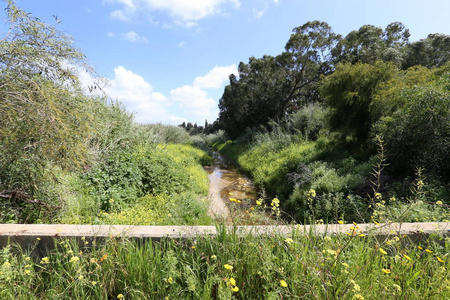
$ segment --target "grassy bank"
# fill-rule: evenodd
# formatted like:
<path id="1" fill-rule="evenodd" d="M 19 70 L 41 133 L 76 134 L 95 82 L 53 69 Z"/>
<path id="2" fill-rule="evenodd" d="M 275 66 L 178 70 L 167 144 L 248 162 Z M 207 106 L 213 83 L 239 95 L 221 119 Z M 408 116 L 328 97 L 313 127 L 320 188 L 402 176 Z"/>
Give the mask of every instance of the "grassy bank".
<path id="1" fill-rule="evenodd" d="M 450 296 L 449 256 L 450 242 L 448 238 L 435 235 L 418 245 L 413 243 L 405 236 L 395 234 L 381 241 L 372 236 L 360 234 L 356 225 L 348 235 L 316 236 L 298 231 L 287 237 L 274 233 L 270 236 L 245 235 L 240 237 L 232 229 L 229 233 L 220 228 L 218 236 L 202 236 L 189 240 L 165 239 L 158 242 L 146 242 L 111 238 L 103 244 L 84 241 L 82 248 L 70 240 L 60 241 L 57 249 L 45 257 L 33 258 L 29 254 L 13 247 L 3 248 L 0 257 L 0 298 L 5 299 L 281 299 L 445 299 Z"/>
<path id="2" fill-rule="evenodd" d="M 385 171 L 384 154 L 381 140 L 378 152 L 364 152 L 352 149 L 332 138 L 321 137 L 315 141 L 307 141 L 294 135 L 275 132 L 272 133 L 257 134 L 251 142 L 226 141 L 212 145 L 222 153 L 236 161 L 245 172 L 251 175 L 255 183 L 266 196 L 278 198 L 287 219 L 299 222 L 314 222 L 335 223 L 339 220 L 362 222 L 410 221 L 414 222 L 427 221 L 445 221 L 450 219 L 450 211 L 445 205 L 448 201 L 446 193 L 439 184 L 425 178 L 420 171 L 415 179 L 397 179 L 389 177 Z"/>

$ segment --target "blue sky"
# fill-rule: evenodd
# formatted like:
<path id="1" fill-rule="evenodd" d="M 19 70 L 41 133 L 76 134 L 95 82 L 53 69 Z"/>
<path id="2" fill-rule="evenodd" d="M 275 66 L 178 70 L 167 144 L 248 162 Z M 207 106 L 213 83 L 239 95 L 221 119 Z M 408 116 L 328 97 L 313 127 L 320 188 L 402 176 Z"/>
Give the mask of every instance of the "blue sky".
<path id="1" fill-rule="evenodd" d="M 203 125 L 205 119 L 212 123 L 216 118 L 218 111 L 218 101 L 222 94 L 230 73 L 235 73 L 239 61 L 247 62 L 250 56 L 276 55 L 282 52 L 293 28 L 313 20 L 325 21 L 331 26 L 334 32 L 345 35 L 367 23 L 384 28 L 391 22 L 400 21 L 411 31 L 411 42 L 424 38 L 430 33 L 450 34 L 450 0 L 444 0 L 264 0 L 15 0 L 19 7 L 46 22 L 52 24 L 54 15 L 63 22 L 58 27 L 73 37 L 78 48 L 85 54 L 91 66 L 95 68 L 99 76 L 107 78 L 109 83 L 105 89 L 111 98 L 121 100 L 129 111 L 134 111 L 137 122 L 150 123 L 178 124 L 187 121 Z M 3 22 L 0 26 L 3 35 L 7 30 Z"/>

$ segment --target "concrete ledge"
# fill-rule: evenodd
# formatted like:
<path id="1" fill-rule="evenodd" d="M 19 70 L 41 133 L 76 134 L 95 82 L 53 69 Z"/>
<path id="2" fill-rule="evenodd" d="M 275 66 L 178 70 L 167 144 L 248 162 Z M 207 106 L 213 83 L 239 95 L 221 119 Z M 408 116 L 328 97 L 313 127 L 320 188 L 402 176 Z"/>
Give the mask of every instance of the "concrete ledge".
<path id="1" fill-rule="evenodd" d="M 124 237 L 157 240 L 165 237 L 174 238 L 190 238 L 202 235 L 214 235 L 218 233 L 218 227 L 212 226 L 142 226 L 120 225 L 92 225 L 34 224 L 30 225 L 20 224 L 0 224 L 0 248 L 10 244 L 18 244 L 24 248 L 41 248 L 42 252 L 54 247 L 54 240 L 60 238 L 72 238 L 79 239 L 83 238 L 89 241 L 104 239 L 110 237 Z M 361 233 L 374 235 L 378 238 L 386 238 L 393 235 L 408 235 L 415 241 L 425 238 L 434 233 L 450 237 L 450 222 L 435 222 L 433 223 L 389 223 L 376 225 L 372 224 L 355 224 L 309 225 L 262 226 L 226 226 L 227 232 L 235 232 L 239 235 L 253 234 L 258 235 L 279 235 L 288 236 L 295 232 L 303 232 L 307 234 L 325 235 L 340 234 L 356 235 Z"/>

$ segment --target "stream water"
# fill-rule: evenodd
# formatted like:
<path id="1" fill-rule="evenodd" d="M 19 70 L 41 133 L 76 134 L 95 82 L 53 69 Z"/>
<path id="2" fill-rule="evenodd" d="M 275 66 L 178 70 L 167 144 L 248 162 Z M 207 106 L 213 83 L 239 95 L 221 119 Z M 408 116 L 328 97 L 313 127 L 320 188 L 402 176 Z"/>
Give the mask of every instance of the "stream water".
<path id="1" fill-rule="evenodd" d="M 243 212 L 247 208 L 254 204 L 256 199 L 258 199 L 258 193 L 252 181 L 241 173 L 237 167 L 233 165 L 231 161 L 216 152 L 213 152 L 214 163 L 212 166 L 206 167 L 208 174 L 210 183 L 209 196 L 209 202 L 210 200 L 208 214 L 216 219 L 221 219 L 229 221 L 231 216 L 230 209 L 232 203 L 233 208 L 240 208 Z M 231 204 L 230 198 L 238 200 L 232 202 Z"/>

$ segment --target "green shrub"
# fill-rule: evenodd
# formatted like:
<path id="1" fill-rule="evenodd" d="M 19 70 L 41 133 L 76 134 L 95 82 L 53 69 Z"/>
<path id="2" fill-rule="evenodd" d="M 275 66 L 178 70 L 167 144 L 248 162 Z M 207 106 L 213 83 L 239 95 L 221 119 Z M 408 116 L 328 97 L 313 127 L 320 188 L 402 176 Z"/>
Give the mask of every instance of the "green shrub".
<path id="1" fill-rule="evenodd" d="M 187 131 L 183 128 L 176 126 L 160 124 L 150 124 L 146 125 L 141 125 L 147 130 L 151 131 L 156 137 L 157 143 L 170 144 L 186 144 L 192 142 L 191 137 Z"/>
<path id="2" fill-rule="evenodd" d="M 412 174 L 418 168 L 424 168 L 427 173 L 440 177 L 447 183 L 450 179 L 450 138 L 450 92 L 435 86 L 430 85 L 406 89 L 402 92 L 402 96 L 405 100 L 405 105 L 391 116 L 382 118 L 375 128 L 375 132 L 382 135 L 385 141 L 389 161 L 394 169 L 399 173 L 404 174 Z"/>
<path id="3" fill-rule="evenodd" d="M 326 107 L 322 104 L 318 103 L 308 103 L 302 107 L 297 111 L 289 116 L 289 120 L 287 126 L 288 129 L 294 133 L 300 132 L 302 136 L 309 140 L 314 140 L 318 138 L 321 133 L 324 134 L 328 132 L 328 116 L 330 112 L 328 107 Z"/>

